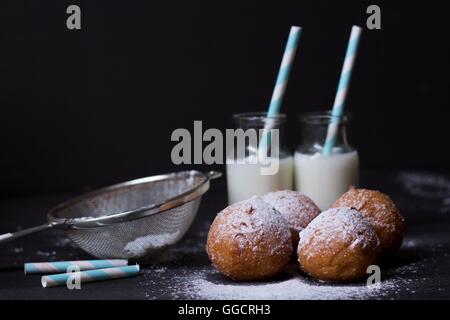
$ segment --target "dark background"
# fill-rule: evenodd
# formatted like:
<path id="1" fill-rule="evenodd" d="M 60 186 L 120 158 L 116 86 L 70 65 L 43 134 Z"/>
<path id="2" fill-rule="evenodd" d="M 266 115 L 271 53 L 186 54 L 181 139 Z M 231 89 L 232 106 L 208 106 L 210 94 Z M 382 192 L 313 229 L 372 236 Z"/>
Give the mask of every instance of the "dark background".
<path id="1" fill-rule="evenodd" d="M 449 105 L 449 81 L 448 18 L 442 1 L 296 1 L 126 1 L 1 0 L 0 8 L 0 195 L 83 190 L 133 178 L 175 170 L 170 160 L 170 152 L 174 144 L 170 140 L 171 132 L 180 126 L 192 130 L 194 120 L 203 120 L 204 127 L 231 128 L 230 115 L 237 112 L 267 109 L 290 25 L 297 24 L 304 28 L 283 107 L 288 116 L 288 145 L 293 151 L 300 140 L 297 115 L 302 112 L 331 109 L 351 24 L 365 25 L 367 5 L 378 4 L 382 12 L 382 30 L 364 31 L 346 108 L 353 113 L 352 144 L 359 150 L 364 170 L 448 170 L 450 161 L 448 149 Z M 71 31 L 66 28 L 66 9 L 69 4 L 79 4 L 82 11 L 82 31 Z"/>

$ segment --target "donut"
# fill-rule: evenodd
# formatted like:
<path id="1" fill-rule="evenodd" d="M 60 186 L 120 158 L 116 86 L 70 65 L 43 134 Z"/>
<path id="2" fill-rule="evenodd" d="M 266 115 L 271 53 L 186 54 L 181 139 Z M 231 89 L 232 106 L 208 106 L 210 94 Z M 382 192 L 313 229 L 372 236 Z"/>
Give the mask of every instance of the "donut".
<path id="1" fill-rule="evenodd" d="M 315 217 L 319 215 L 321 211 L 315 203 L 307 196 L 299 192 L 288 190 L 284 190 L 282 191 L 271 192 L 262 196 L 261 199 L 270 204 L 275 209 L 281 213 L 288 223 L 291 230 L 294 248 L 296 249 L 298 244 L 299 232 L 305 228 Z"/>
<path id="2" fill-rule="evenodd" d="M 336 208 L 326 210 L 318 216 L 304 229 L 300 233 L 300 238 L 297 252 L 301 270 L 313 277 L 320 280 L 341 282 L 358 280 L 366 276 L 367 267 L 377 262 L 379 256 L 380 250 L 379 240 L 373 228 L 357 210 L 349 208 Z"/>
<path id="3" fill-rule="evenodd" d="M 264 279 L 276 275 L 285 267 L 293 253 L 291 234 L 288 224 L 281 214 L 258 197 L 254 197 L 228 206 L 217 215 L 212 224 L 208 234 L 206 250 L 211 261 L 220 273 L 234 280 L 241 281 L 247 281 Z"/>
<path id="4" fill-rule="evenodd" d="M 379 238 L 381 243 L 381 248 L 384 253 L 392 252 L 398 249 L 402 244 L 404 229 L 404 220 L 393 200 L 387 195 L 381 192 L 373 190 L 352 188 L 342 195 L 332 206 L 333 208 L 340 207 L 352 207 L 359 211 L 373 227 Z"/>

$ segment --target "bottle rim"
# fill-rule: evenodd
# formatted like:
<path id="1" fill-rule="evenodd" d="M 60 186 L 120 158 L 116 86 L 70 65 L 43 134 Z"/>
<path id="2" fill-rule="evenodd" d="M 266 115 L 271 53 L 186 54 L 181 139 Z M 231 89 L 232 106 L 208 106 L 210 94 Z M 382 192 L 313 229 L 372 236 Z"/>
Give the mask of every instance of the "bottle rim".
<path id="1" fill-rule="evenodd" d="M 300 114 L 299 116 L 302 123 L 309 124 L 324 125 L 328 124 L 332 122 L 339 122 L 344 125 L 348 124 L 350 122 L 351 118 L 351 113 L 347 112 L 346 111 L 342 117 L 334 116 L 331 111 L 318 111 L 316 112 L 309 112 Z"/>
<path id="2" fill-rule="evenodd" d="M 287 118 L 286 114 L 282 113 L 275 116 L 267 116 L 267 112 L 245 112 L 241 113 L 237 113 L 232 115 L 233 123 L 254 123 L 255 125 L 268 124 L 270 123 L 272 125 L 282 124 L 286 122 Z"/>

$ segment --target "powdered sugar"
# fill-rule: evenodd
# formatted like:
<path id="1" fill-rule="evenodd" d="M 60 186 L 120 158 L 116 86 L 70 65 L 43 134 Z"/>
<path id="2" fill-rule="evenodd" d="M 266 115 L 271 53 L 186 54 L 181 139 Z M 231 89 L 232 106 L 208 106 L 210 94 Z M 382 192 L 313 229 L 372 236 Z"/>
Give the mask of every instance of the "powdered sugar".
<path id="1" fill-rule="evenodd" d="M 163 247 L 168 246 L 174 244 L 178 240 L 179 236 L 179 231 L 175 232 L 162 234 L 150 235 L 146 236 L 137 238 L 126 245 L 124 249 L 124 257 L 130 257 L 143 256 L 149 251 L 159 249 Z"/>
<path id="2" fill-rule="evenodd" d="M 450 213 L 450 177 L 427 172 L 419 173 L 402 172 L 396 176 L 396 180 L 404 190 L 408 194 L 420 199 L 424 199 L 427 201 L 418 201 L 414 202 L 414 209 L 416 210 L 419 208 L 426 211 L 435 211 L 443 213 Z"/>
<path id="3" fill-rule="evenodd" d="M 227 281 L 220 280 L 218 273 L 210 268 L 205 268 L 189 272 L 184 272 L 170 280 L 167 285 L 166 290 L 170 291 L 173 298 L 178 299 L 203 299 L 226 300 L 230 299 L 241 300 L 329 300 L 368 299 L 380 299 L 401 290 L 410 290 L 407 286 L 411 284 L 411 281 L 403 277 L 391 278 L 386 279 L 377 285 L 367 286 L 363 283 L 349 284 L 335 284 L 323 283 L 301 276 L 294 265 L 290 267 L 285 275 L 288 279 L 280 280 L 275 280 L 268 282 L 253 282 L 247 283 Z M 160 269 L 156 267 L 146 271 L 153 274 Z M 147 298 L 157 298 L 157 296 L 153 296 L 148 293 Z M 151 282 L 146 285 L 154 285 Z"/>
<path id="4" fill-rule="evenodd" d="M 171 268 L 156 265 L 143 269 L 143 275 L 140 281 L 140 286 L 144 288 L 145 297 L 149 299 L 165 298 L 176 299 L 212 299 L 223 300 L 227 299 L 248 300 L 306 300 L 310 299 L 321 300 L 378 299 L 392 298 L 397 296 L 414 298 L 417 290 L 424 289 L 423 284 L 431 280 L 424 273 L 436 262 L 425 259 L 413 262 L 391 269 L 382 269 L 382 276 L 381 283 L 371 286 L 366 286 L 364 282 L 347 284 L 323 283 L 304 276 L 299 272 L 297 264 L 292 263 L 278 279 L 262 282 L 235 282 L 225 279 L 209 265 L 195 267 L 189 266 L 179 268 L 175 271 Z M 440 290 L 440 287 L 430 287 L 431 291 Z M 409 240 L 405 243 L 414 242 Z"/>
<path id="5" fill-rule="evenodd" d="M 379 241 L 372 227 L 362 216 L 359 212 L 353 209 L 343 207 L 326 210 L 322 213 L 311 222 L 305 229 L 300 232 L 299 252 L 308 257 L 318 254 L 324 248 L 334 249 L 333 244 L 337 244 L 348 243 L 352 246 L 372 247 L 377 249 Z"/>
<path id="6" fill-rule="evenodd" d="M 403 220 L 403 217 L 400 216 L 394 203 L 387 195 L 373 190 L 361 189 L 351 189 L 340 198 L 336 202 L 332 207 L 338 207 L 342 206 L 354 208 L 362 212 L 364 216 L 375 228 L 375 230 L 389 230 L 390 232 L 394 232 L 397 225 L 396 220 Z"/>
<path id="7" fill-rule="evenodd" d="M 320 210 L 314 202 L 307 196 L 301 193 L 289 190 L 285 190 L 283 191 L 271 192 L 262 196 L 261 199 L 269 204 L 283 215 L 292 228 L 293 228 L 298 232 L 307 226 L 316 216 L 320 214 Z"/>
<path id="8" fill-rule="evenodd" d="M 418 197 L 425 198 L 450 198 L 450 179 L 444 176 L 435 174 L 427 173 L 411 173 L 403 172 L 397 175 L 396 180 L 411 194 Z"/>
<path id="9" fill-rule="evenodd" d="M 415 292 L 428 288 L 433 292 L 443 291 L 444 283 L 436 287 L 428 285 L 424 288 L 424 283 L 431 281 L 428 275 L 430 267 L 433 271 L 439 260 L 429 260 L 425 259 L 415 260 L 389 267 L 381 267 L 381 284 L 367 287 L 364 282 L 352 284 L 338 284 L 322 283 L 305 276 L 299 271 L 298 263 L 292 262 L 280 276 L 274 280 L 261 282 L 234 282 L 223 277 L 209 263 L 204 248 L 204 234 L 210 225 L 205 223 L 191 238 L 186 239 L 177 245 L 168 249 L 165 256 L 171 258 L 153 265 L 144 267 L 139 282 L 139 286 L 143 292 L 143 296 L 148 299 L 253 299 L 258 300 L 287 299 L 304 300 L 309 299 L 328 300 L 369 299 L 412 298 L 416 297 Z M 407 255 L 408 249 L 414 249 L 414 252 L 429 252 L 429 247 L 437 245 L 430 243 L 429 239 L 421 237 L 407 237 L 403 245 L 404 251 L 399 254 L 403 257 Z M 440 254 L 435 259 L 447 258 Z"/>
<path id="10" fill-rule="evenodd" d="M 255 196 L 247 200 L 239 202 L 228 207 L 221 211 L 216 218 L 217 223 L 214 224 L 217 229 L 215 241 L 221 242 L 225 238 L 229 239 L 233 238 L 238 242 L 241 247 L 246 247 L 250 245 L 256 246 L 262 242 L 266 242 L 268 235 L 278 237 L 277 241 L 274 241 L 274 251 L 278 251 L 278 246 L 284 246 L 286 242 L 290 242 L 290 234 L 288 225 L 282 215 L 258 197 Z M 256 251 L 258 247 L 252 248 Z"/>
<path id="11" fill-rule="evenodd" d="M 366 189 L 358 189 L 352 188 L 338 199 L 333 205 L 332 207 L 352 207 L 359 211 L 364 217 L 373 227 L 379 238 L 383 252 L 396 250 L 401 242 L 404 226 L 404 219 L 393 200 L 387 195 L 378 191 Z"/>
<path id="12" fill-rule="evenodd" d="M 379 286 L 352 285 L 346 286 L 338 286 L 315 283 L 300 277 L 296 277 L 285 281 L 263 284 L 243 285 L 229 284 L 215 284 L 205 279 L 197 279 L 191 282 L 192 288 L 187 292 L 195 297 L 200 298 L 224 300 L 224 299 L 251 300 L 302 300 L 311 299 L 320 300 L 343 299 L 363 299 L 375 295 L 381 291 L 382 285 L 386 289 L 398 286 L 394 282 L 388 281 Z"/>

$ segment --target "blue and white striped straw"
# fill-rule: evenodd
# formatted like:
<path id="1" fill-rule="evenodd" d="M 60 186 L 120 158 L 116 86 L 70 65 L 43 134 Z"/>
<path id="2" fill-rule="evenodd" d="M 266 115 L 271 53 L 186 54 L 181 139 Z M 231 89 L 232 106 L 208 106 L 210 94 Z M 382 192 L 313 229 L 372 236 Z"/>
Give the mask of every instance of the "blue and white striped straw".
<path id="1" fill-rule="evenodd" d="M 352 72 L 354 63 L 356 57 L 362 30 L 359 26 L 353 26 L 348 44 L 344 62 L 341 73 L 337 91 L 333 106 L 331 122 L 328 127 L 327 135 L 324 146 L 322 150 L 322 155 L 329 155 L 331 154 L 336 141 L 336 137 L 338 132 L 339 124 L 343 115 L 346 97 Z"/>
<path id="2" fill-rule="evenodd" d="M 24 274 L 39 274 L 62 273 L 66 273 L 69 266 L 78 266 L 80 270 L 87 270 L 108 268 L 115 267 L 124 266 L 128 265 L 128 260 L 124 259 L 108 259 L 104 260 L 88 260 L 68 261 L 46 262 L 40 262 L 24 263 Z"/>
<path id="3" fill-rule="evenodd" d="M 272 96 L 267 116 L 272 117 L 279 115 L 281 104 L 283 99 L 289 76 L 291 71 L 301 32 L 301 27 L 297 26 L 291 26 L 290 32 L 278 74 L 275 87 Z"/>
<path id="4" fill-rule="evenodd" d="M 98 281 L 114 279 L 135 276 L 139 274 L 140 267 L 136 263 L 136 265 L 111 268 L 98 269 L 94 270 L 82 271 L 79 272 L 80 280 L 81 283 L 93 282 Z M 67 280 L 75 275 L 76 273 L 66 273 L 51 275 L 43 276 L 41 279 L 41 283 L 43 287 L 52 287 L 56 286 L 67 285 Z"/>
<path id="5" fill-rule="evenodd" d="M 301 32 L 301 27 L 297 26 L 291 26 L 290 32 L 283 56 L 280 68 L 277 77 L 275 86 L 267 114 L 269 119 L 277 116 L 280 112 L 281 105 L 283 100 L 289 77 L 298 45 Z M 264 157 L 268 146 L 270 145 L 269 140 L 269 134 L 263 134 L 259 146 L 259 153 L 260 157 Z M 273 125 L 269 120 L 265 126 L 265 130 L 270 130 Z"/>

